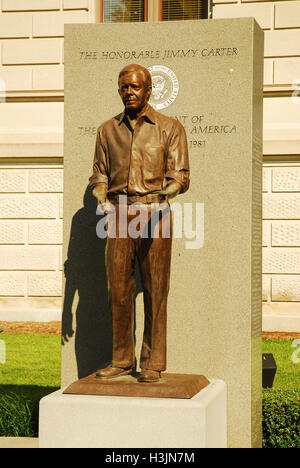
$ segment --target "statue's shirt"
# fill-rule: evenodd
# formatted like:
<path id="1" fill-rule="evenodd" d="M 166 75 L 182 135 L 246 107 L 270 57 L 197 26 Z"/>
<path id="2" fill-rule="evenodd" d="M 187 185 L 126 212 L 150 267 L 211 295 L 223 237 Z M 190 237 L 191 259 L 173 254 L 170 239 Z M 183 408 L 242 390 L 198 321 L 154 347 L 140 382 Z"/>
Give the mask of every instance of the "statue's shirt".
<path id="1" fill-rule="evenodd" d="M 101 125 L 98 129 L 92 175 L 89 185 L 93 188 L 97 185 L 104 184 L 108 187 L 108 193 L 113 194 L 142 195 L 160 193 L 171 180 L 181 183 L 183 193 L 189 188 L 189 166 L 187 140 L 185 131 L 181 123 L 155 111 L 149 104 L 145 111 L 140 117 L 133 130 L 125 113 L 124 112 Z"/>

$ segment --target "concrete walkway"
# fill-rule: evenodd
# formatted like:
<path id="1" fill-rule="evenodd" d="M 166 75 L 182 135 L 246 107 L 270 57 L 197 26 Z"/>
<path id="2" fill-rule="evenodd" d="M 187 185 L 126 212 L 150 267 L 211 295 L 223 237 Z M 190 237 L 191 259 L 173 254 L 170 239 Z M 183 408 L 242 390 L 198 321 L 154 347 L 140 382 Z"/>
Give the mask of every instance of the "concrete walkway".
<path id="1" fill-rule="evenodd" d="M 10 437 L 8 438 L 4 437 L 0 437 L 0 448 L 38 448 L 38 438 L 28 438 Z"/>

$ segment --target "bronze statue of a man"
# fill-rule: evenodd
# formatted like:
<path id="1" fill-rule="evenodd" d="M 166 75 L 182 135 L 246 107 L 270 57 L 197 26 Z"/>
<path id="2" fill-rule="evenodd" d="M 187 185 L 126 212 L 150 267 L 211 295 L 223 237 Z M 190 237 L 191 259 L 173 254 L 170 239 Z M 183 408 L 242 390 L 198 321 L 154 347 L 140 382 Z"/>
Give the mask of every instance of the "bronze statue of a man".
<path id="1" fill-rule="evenodd" d="M 102 206 L 109 202 L 117 207 L 119 196 L 126 197 L 126 210 L 134 203 L 138 203 L 147 209 L 149 223 L 153 212 L 151 205 L 156 204 L 168 206 L 168 200 L 189 189 L 189 165 L 186 135 L 183 126 L 176 120 L 165 116 L 155 111 L 148 102 L 152 92 L 152 84 L 150 72 L 142 66 L 133 64 L 122 69 L 119 75 L 119 93 L 125 107 L 123 113 L 102 124 L 98 129 L 92 177 L 89 182 L 94 195 Z M 169 287 L 172 235 L 166 236 L 161 235 L 161 225 L 158 236 L 132 238 L 128 235 L 118 235 L 120 220 L 117 215 L 117 228 L 115 237 L 108 235 L 106 247 L 106 267 L 108 282 L 109 302 L 113 325 L 113 353 L 112 362 L 108 367 L 98 370 L 97 378 L 110 379 L 132 373 L 135 361 L 134 322 L 133 300 L 135 289 L 134 262 L 138 259 L 143 284 L 145 324 L 140 363 L 141 371 L 138 382 L 157 382 L 166 368 L 167 299 Z M 158 221 L 160 225 L 163 220 L 163 214 Z M 133 218 L 130 214 L 127 219 L 127 223 Z"/>

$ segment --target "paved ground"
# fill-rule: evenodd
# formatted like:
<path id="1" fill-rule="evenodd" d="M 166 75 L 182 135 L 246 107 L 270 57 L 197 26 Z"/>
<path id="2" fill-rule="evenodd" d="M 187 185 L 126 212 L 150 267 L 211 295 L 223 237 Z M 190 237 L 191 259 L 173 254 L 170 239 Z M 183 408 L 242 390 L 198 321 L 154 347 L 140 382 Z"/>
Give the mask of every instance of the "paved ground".
<path id="1" fill-rule="evenodd" d="M 36 438 L 24 438 L 12 437 L 8 438 L 4 437 L 0 437 L 0 448 L 38 448 L 38 439 Z"/>

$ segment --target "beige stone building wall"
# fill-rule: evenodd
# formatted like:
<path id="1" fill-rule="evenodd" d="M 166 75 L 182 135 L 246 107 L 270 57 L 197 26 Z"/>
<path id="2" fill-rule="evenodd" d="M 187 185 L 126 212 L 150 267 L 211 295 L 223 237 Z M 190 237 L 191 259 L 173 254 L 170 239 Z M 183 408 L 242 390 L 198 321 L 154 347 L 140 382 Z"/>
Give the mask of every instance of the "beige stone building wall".
<path id="1" fill-rule="evenodd" d="M 52 299 L 61 297 L 61 255 L 62 233 L 62 197 L 63 185 L 62 181 L 63 171 L 60 166 L 32 165 L 11 165 L 1 165 L 0 172 L 0 217 L 0 256 L 1 260 L 0 281 L 0 287 L 1 305 L 10 309 L 36 307 L 38 302 L 32 298 L 49 298 L 39 306 L 53 308 L 61 306 L 57 300 Z"/>
<path id="2" fill-rule="evenodd" d="M 0 242 L 0 320 L 59 320 L 61 316 L 62 274 L 62 221 L 63 191 L 63 101 L 64 81 L 63 50 L 64 24 L 95 22 L 98 14 L 94 0 L 1 0 L 0 21 Z"/>
<path id="3" fill-rule="evenodd" d="M 263 257 L 264 261 L 263 270 L 264 325 L 266 329 L 288 331 L 299 331 L 300 273 L 300 163 L 292 163 L 283 162 L 279 163 L 265 163 L 264 172 L 263 247 Z"/>
<path id="4" fill-rule="evenodd" d="M 232 1 L 216 0 L 214 6 L 214 18 L 254 16 L 265 32 L 264 125 L 264 185 L 263 226 L 264 230 L 263 257 L 263 310 L 264 314 L 263 325 L 264 330 L 300 331 L 300 97 L 300 35 L 300 1 L 258 1 L 248 0 Z"/>
<path id="5" fill-rule="evenodd" d="M 61 313 L 61 250 L 63 143 L 63 23 L 99 22 L 100 0 L 0 0 L 0 240 L 0 320 L 51 320 L 59 318 Z M 300 46 L 300 1 L 239 1 L 215 0 L 214 7 L 214 18 L 254 16 L 265 31 L 264 144 L 264 267 L 263 286 L 264 330 L 300 331 L 300 116 Z M 150 0 L 151 12 L 158 12 L 158 0 Z"/>
<path id="6" fill-rule="evenodd" d="M 214 18 L 223 18 L 230 17 L 234 18 L 241 17 L 253 16 L 265 32 L 265 91 L 285 91 L 294 89 L 296 82 L 300 85 L 300 1 L 296 0 L 289 1 L 285 0 L 273 1 L 265 0 L 215 0 L 213 14 Z"/>
<path id="7" fill-rule="evenodd" d="M 63 81 L 63 40 L 65 23 L 86 23 L 95 20 L 94 13 L 89 0 L 2 0 L 0 18 L 1 60 L 0 75 L 10 96 L 22 95 L 39 95 L 44 94 L 49 97 L 54 91 L 56 96 L 59 90 L 62 96 L 64 86 Z"/>

